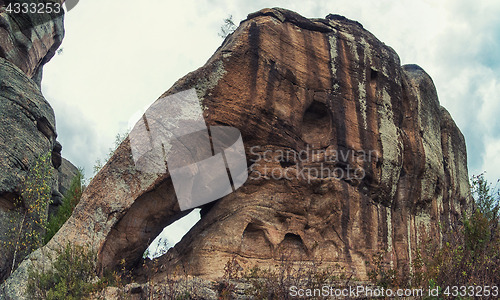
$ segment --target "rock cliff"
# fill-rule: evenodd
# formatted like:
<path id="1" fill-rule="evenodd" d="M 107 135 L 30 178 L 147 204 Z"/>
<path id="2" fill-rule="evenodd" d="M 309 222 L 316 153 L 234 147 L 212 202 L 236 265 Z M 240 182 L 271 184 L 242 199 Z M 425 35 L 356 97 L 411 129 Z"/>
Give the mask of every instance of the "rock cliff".
<path id="1" fill-rule="evenodd" d="M 57 205 L 61 201 L 62 195 L 67 189 L 72 178 L 76 173 L 76 168 L 68 161 L 61 157 L 62 145 L 56 141 L 57 135 L 55 117 L 53 110 L 40 91 L 40 85 L 43 65 L 51 59 L 60 45 L 64 34 L 62 14 L 10 14 L 5 11 L 4 3 L 0 0 L 0 249 L 0 283 L 9 275 L 12 262 L 13 249 L 7 249 L 4 242 L 9 242 L 11 238 L 7 233 L 12 225 L 10 213 L 23 211 L 28 204 L 21 200 L 21 206 L 16 205 L 16 200 L 20 198 L 22 186 L 28 172 L 34 165 L 38 157 L 47 153 L 51 152 L 51 167 L 54 175 L 50 181 L 53 204 Z"/>
<path id="2" fill-rule="evenodd" d="M 222 276 L 226 262 L 235 254 L 242 267 L 275 266 L 284 250 L 295 261 L 319 260 L 327 264 L 340 264 L 360 279 L 366 279 L 374 253 L 384 253 L 384 264 L 399 270 L 411 271 L 412 261 L 420 245 L 429 241 L 440 244 L 446 241 L 445 231 L 456 224 L 462 214 L 467 212 L 470 200 L 464 137 L 446 110 L 440 106 L 432 78 L 417 65 L 402 65 L 394 50 L 380 41 L 358 23 L 337 15 L 329 15 L 324 19 L 307 19 L 291 11 L 276 8 L 263 10 L 249 15 L 225 41 L 204 66 L 180 79 L 162 97 L 195 88 L 205 110 L 204 117 L 208 125 L 232 126 L 240 130 L 245 146 L 250 179 L 233 193 L 203 207 L 202 218 L 179 243 L 160 259 L 162 266 L 154 282 L 164 281 L 167 273 L 180 267 L 188 273 L 208 279 Z M 98 250 L 99 269 L 139 268 L 144 250 L 163 228 L 188 213 L 180 210 L 169 173 L 149 174 L 136 170 L 131 153 L 130 140 L 126 139 L 86 189 L 73 215 L 48 245 L 31 256 L 31 260 L 48 261 L 46 254 L 69 242 L 91 245 Z M 6 295 L 14 295 L 21 289 L 28 258 L 5 286 Z"/>

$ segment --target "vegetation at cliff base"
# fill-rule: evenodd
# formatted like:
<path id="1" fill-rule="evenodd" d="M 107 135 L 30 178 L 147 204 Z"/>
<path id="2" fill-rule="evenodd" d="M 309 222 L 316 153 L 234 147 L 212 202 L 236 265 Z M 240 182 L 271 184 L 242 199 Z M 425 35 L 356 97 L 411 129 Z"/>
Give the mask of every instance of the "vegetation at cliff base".
<path id="1" fill-rule="evenodd" d="M 27 292 L 30 298 L 36 300 L 40 299 L 55 300 L 62 300 L 83 299 L 91 294 L 95 290 L 98 285 L 98 281 L 94 280 L 96 277 L 95 267 L 96 259 L 96 253 L 88 250 L 88 248 L 76 245 L 67 244 L 65 248 L 59 252 L 57 257 L 50 268 L 45 269 L 43 264 L 38 265 L 35 261 L 29 268 L 28 273 L 28 283 Z"/>
<path id="2" fill-rule="evenodd" d="M 500 196 L 499 190 L 486 180 L 483 174 L 471 177 L 471 192 L 474 199 L 474 210 L 471 216 L 463 218 L 463 225 L 449 235 L 453 237 L 436 253 L 428 253 L 432 257 L 426 265 L 425 279 L 431 284 L 439 287 L 456 286 L 491 286 L 500 284 L 500 208 L 499 202 Z"/>
<path id="3" fill-rule="evenodd" d="M 383 261 L 383 253 L 378 253 L 373 260 L 375 266 L 369 273 L 370 278 L 376 285 L 388 288 L 439 288 L 440 299 L 456 299 L 457 295 L 451 287 L 474 287 L 477 292 L 476 287 L 491 287 L 500 284 L 500 191 L 484 178 L 484 174 L 479 175 L 471 177 L 471 195 L 473 199 L 472 210 L 469 215 L 462 216 L 461 224 L 446 232 L 442 247 L 437 246 L 434 240 L 421 241 L 421 249 L 417 249 L 417 254 L 412 263 L 404 272 L 393 269 L 384 268 Z M 465 297 L 457 298 L 460 299 L 473 299 Z"/>

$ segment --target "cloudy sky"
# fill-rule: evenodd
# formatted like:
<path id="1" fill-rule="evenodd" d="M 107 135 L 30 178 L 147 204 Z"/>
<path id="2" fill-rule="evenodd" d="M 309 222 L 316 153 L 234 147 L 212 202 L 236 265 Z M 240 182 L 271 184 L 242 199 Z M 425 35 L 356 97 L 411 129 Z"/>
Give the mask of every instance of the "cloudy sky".
<path id="1" fill-rule="evenodd" d="M 45 66 L 42 87 L 43 93 L 55 110 L 59 140 L 63 146 L 63 156 L 86 170 L 87 178 L 92 176 L 92 168 L 97 158 L 104 158 L 113 145 L 115 134 L 126 132 L 129 118 L 140 109 L 154 101 L 178 79 L 203 65 L 223 41 L 218 35 L 224 18 L 232 15 L 236 23 L 245 18 L 248 13 L 267 7 L 281 7 L 293 10 L 308 18 L 324 17 L 329 13 L 341 14 L 360 23 L 382 41 L 395 49 L 403 64 L 414 63 L 425 69 L 433 79 L 442 105 L 448 109 L 466 138 L 470 176 L 487 170 L 487 177 L 491 182 L 500 178 L 500 26 L 500 0 L 383 0 L 273 1 L 185 0 L 181 1 L 149 0 L 142 1 L 122 0 L 82 0 L 65 17 L 66 36 L 62 46 L 63 52 Z M 175 227 L 162 233 L 174 244 L 198 218 L 194 214 Z"/>

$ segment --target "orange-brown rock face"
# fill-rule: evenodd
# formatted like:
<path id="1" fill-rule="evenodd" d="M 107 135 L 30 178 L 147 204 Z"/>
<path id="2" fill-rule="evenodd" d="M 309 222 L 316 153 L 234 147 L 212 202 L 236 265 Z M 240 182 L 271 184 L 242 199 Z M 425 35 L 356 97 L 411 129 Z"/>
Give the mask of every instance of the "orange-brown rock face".
<path id="1" fill-rule="evenodd" d="M 468 202 L 468 179 L 464 138 L 445 109 L 441 107 L 432 80 L 420 67 L 413 65 L 402 66 L 396 53 L 355 22 L 333 15 L 321 20 L 308 20 L 286 10 L 263 10 L 249 16 L 225 42 L 204 67 L 180 80 L 169 92 L 181 91 L 193 87 L 202 90 L 203 104 L 208 107 L 207 119 L 209 124 L 231 125 L 241 130 L 247 153 L 252 178 L 242 188 L 218 201 L 180 243 L 163 258 L 167 266 L 181 265 L 194 274 L 210 277 L 222 275 L 223 266 L 234 253 L 245 266 L 275 266 L 281 248 L 291 250 L 293 259 L 315 259 L 344 265 L 359 278 L 366 278 L 367 264 L 375 253 L 386 250 L 385 262 L 396 268 L 410 268 L 416 249 L 429 239 L 441 244 L 445 238 L 438 224 L 445 224 L 444 228 L 454 224 L 466 209 Z M 201 89 L 200 80 L 212 76 L 219 73 L 220 79 L 205 91 Z"/>
<path id="2" fill-rule="evenodd" d="M 202 209 L 203 217 L 182 240 L 161 259 L 166 272 L 180 266 L 191 274 L 211 278 L 222 275 L 225 264 L 234 254 L 243 266 L 274 266 L 282 250 L 291 251 L 291 258 L 298 260 L 318 260 L 347 267 L 357 278 L 365 279 L 373 254 L 386 250 L 385 263 L 399 269 L 409 269 L 419 245 L 431 239 L 437 244 L 446 241 L 444 233 L 469 206 L 468 179 L 464 138 L 446 110 L 440 106 L 432 79 L 417 65 L 401 66 L 397 54 L 357 23 L 332 14 L 325 19 L 306 19 L 290 11 L 279 9 L 266 9 L 250 15 L 227 39 L 204 66 L 180 79 L 164 96 L 195 88 L 205 110 L 204 115 L 207 125 L 233 126 L 241 131 L 249 166 L 249 179 L 241 188 Z M 128 138 L 87 188 L 75 213 L 46 247 L 47 251 L 71 241 L 90 243 L 98 249 L 100 268 L 118 268 L 123 259 L 128 267 L 136 267 L 150 241 L 167 225 L 182 217 L 169 174 L 145 174 L 135 169 Z"/>

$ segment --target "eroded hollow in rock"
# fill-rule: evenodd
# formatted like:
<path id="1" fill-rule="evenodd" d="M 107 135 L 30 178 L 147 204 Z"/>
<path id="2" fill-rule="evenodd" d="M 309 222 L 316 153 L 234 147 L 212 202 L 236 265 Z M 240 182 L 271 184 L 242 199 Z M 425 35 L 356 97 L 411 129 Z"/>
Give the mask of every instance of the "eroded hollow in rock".
<path id="1" fill-rule="evenodd" d="M 272 254 L 272 245 L 266 236 L 265 231 L 264 225 L 257 221 L 258 222 L 252 222 L 247 225 L 242 235 L 241 252 L 245 255 L 250 257 L 271 258 Z M 264 253 L 264 256 L 261 254 Z"/>
<path id="2" fill-rule="evenodd" d="M 302 239 L 299 235 L 291 233 L 287 233 L 284 237 L 283 241 L 279 245 L 280 251 L 282 251 L 283 255 L 288 256 L 292 256 L 288 259 L 300 260 L 304 259 L 308 256 L 307 253 L 307 249 Z M 287 258 L 289 257 L 284 257 Z"/>
<path id="3" fill-rule="evenodd" d="M 321 148 L 327 146 L 329 143 L 331 130 L 331 126 L 332 122 L 328 107 L 325 104 L 318 101 L 313 101 L 311 105 L 306 110 L 303 118 L 302 129 L 302 138 L 304 142 L 308 144 L 313 148 Z"/>

